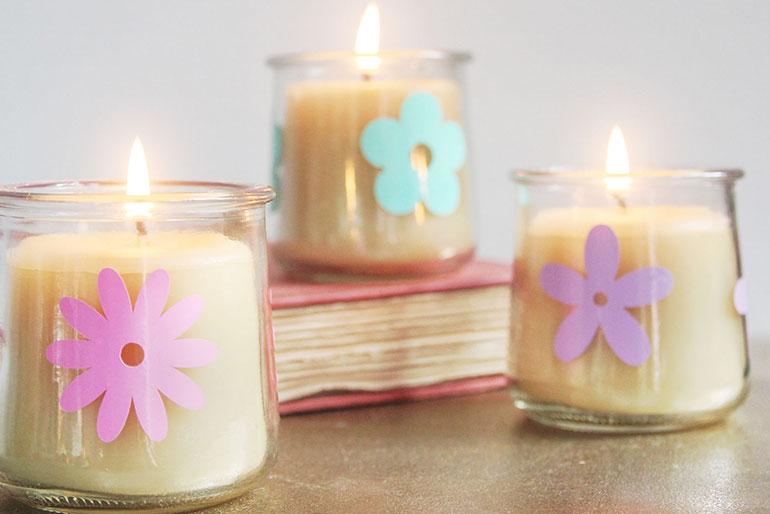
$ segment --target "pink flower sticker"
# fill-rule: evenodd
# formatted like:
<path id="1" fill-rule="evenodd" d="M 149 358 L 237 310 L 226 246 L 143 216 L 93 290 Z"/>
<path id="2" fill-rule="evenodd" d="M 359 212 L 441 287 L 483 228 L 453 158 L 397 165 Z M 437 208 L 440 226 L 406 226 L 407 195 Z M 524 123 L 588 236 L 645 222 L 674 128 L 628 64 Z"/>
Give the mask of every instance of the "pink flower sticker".
<path id="1" fill-rule="evenodd" d="M 547 294 L 555 300 L 574 307 L 558 328 L 554 342 L 555 355 L 560 361 L 569 362 L 581 356 L 589 347 L 599 329 L 603 331 L 606 340 L 612 350 L 619 359 L 630 366 L 639 366 L 649 358 L 651 350 L 649 339 L 643 328 L 627 309 L 646 306 L 667 296 L 673 290 L 674 280 L 670 271 L 660 267 L 649 267 L 637 269 L 616 279 L 620 258 L 619 242 L 611 228 L 601 225 L 593 228 L 588 235 L 585 248 L 585 278 L 580 272 L 559 264 L 546 264 L 540 272 L 540 283 Z"/>
<path id="2" fill-rule="evenodd" d="M 98 293 L 103 314 L 88 304 L 75 298 L 63 297 L 60 302 L 60 310 L 66 321 L 87 340 L 58 340 L 47 347 L 46 358 L 53 364 L 64 368 L 87 370 L 68 383 L 60 398 L 60 408 L 66 412 L 75 412 L 93 403 L 103 395 L 97 417 L 97 435 L 105 444 L 114 441 L 124 429 L 132 406 L 142 429 L 152 441 L 162 441 L 168 434 L 168 420 L 162 394 L 169 400 L 186 409 L 195 410 L 203 408 L 204 396 L 199 386 L 178 368 L 190 368 L 206 366 L 216 358 L 217 348 L 212 342 L 202 339 L 179 339 L 195 322 L 203 311 L 203 300 L 198 296 L 188 296 L 164 311 L 169 296 L 170 282 L 169 274 L 163 269 L 156 270 L 147 277 L 133 306 L 125 282 L 115 270 L 105 267 L 98 274 Z"/>

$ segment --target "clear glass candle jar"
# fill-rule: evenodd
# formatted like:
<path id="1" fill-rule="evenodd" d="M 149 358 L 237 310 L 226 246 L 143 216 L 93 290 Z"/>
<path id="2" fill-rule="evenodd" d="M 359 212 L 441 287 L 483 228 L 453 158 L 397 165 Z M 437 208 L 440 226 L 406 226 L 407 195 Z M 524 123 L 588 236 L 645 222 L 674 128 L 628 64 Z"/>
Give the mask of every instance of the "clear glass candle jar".
<path id="1" fill-rule="evenodd" d="M 125 185 L 100 182 L 67 182 L 0 188 L 0 328 L 0 486 L 21 501 L 51 510 L 100 509 L 138 509 L 169 513 L 214 504 L 244 493 L 258 483 L 274 453 L 278 420 L 266 267 L 265 204 L 274 197 L 271 188 L 209 183 L 155 183 L 146 202 L 124 195 Z"/>
<path id="2" fill-rule="evenodd" d="M 735 219 L 733 186 L 743 173 L 737 170 L 649 170 L 614 179 L 602 173 L 566 171 L 522 171 L 514 174 L 518 193 L 518 229 L 513 296 L 511 352 L 515 405 L 536 421 L 568 429 L 604 431 L 651 431 L 675 429 L 719 420 L 742 402 L 747 391 L 748 363 L 741 268 Z"/>
<path id="3" fill-rule="evenodd" d="M 274 114 L 274 186 L 277 191 L 278 225 L 271 237 L 274 254 L 287 270 L 317 274 L 406 275 L 445 272 L 456 268 L 471 258 L 475 247 L 472 227 L 468 170 L 467 133 L 464 122 L 462 68 L 469 57 L 464 54 L 429 51 L 384 52 L 376 56 L 358 56 L 353 53 L 305 54 L 277 57 L 268 61 L 275 72 Z"/>

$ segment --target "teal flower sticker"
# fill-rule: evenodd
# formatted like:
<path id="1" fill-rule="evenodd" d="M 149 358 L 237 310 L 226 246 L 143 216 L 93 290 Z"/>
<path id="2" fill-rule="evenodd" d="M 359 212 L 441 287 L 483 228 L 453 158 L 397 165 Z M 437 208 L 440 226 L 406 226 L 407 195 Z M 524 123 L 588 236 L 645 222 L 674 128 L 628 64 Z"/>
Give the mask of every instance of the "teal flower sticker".
<path id="1" fill-rule="evenodd" d="M 460 183 L 457 173 L 464 164 L 466 156 L 466 145 L 463 130 L 457 122 L 445 121 L 441 106 L 437 98 L 429 93 L 419 92 L 408 96 L 400 107 L 400 120 L 384 117 L 373 120 L 365 128 L 361 136 L 360 145 L 362 153 L 369 163 L 382 169 L 375 181 L 375 196 L 378 203 L 385 211 L 395 215 L 405 215 L 413 212 L 421 200 L 430 213 L 440 216 L 450 215 L 457 209 L 460 199 Z M 427 165 L 427 171 L 421 175 L 412 165 L 412 150 L 419 146 L 425 146 L 429 151 L 430 159 Z"/>
<path id="2" fill-rule="evenodd" d="M 272 185 L 276 195 L 275 201 L 271 203 L 272 209 L 277 209 L 280 200 L 281 182 L 281 176 L 280 176 L 283 157 L 283 132 L 281 127 L 277 124 L 273 126 L 272 143 L 272 172 L 271 177 L 272 181 Z"/>

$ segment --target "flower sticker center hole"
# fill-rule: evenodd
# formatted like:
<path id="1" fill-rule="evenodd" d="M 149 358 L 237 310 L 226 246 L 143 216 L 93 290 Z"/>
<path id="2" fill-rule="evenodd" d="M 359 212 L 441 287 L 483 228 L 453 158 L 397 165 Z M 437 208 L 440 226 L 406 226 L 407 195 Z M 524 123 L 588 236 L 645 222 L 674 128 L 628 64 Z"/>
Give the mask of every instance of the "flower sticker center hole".
<path id="1" fill-rule="evenodd" d="M 602 292 L 596 292 L 593 297 L 593 301 L 596 306 L 602 307 L 607 305 L 608 303 L 608 298 L 606 294 Z"/>
<path id="2" fill-rule="evenodd" d="M 418 144 L 413 147 L 410 153 L 410 159 L 412 168 L 422 177 L 427 174 L 432 158 L 432 154 L 430 148 L 424 144 Z"/>
<path id="3" fill-rule="evenodd" d="M 137 367 L 144 361 L 145 357 L 144 349 L 138 343 L 132 342 L 128 342 L 122 347 L 120 355 L 122 362 L 129 367 Z"/>

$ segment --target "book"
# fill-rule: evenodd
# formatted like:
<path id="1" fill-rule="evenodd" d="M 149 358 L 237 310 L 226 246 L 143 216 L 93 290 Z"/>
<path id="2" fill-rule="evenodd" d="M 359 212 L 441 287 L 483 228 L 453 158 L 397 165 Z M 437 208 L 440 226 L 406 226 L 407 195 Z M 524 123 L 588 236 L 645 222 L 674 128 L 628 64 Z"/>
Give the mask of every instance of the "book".
<path id="1" fill-rule="evenodd" d="M 271 288 L 280 410 L 281 414 L 388 402 L 431 398 L 492 390 L 508 384 L 508 344 L 510 325 L 510 287 L 513 269 L 510 265 L 476 261 L 453 273 L 416 279 L 376 280 L 365 282 L 314 283 L 294 280 L 280 273 L 273 277 Z"/>

